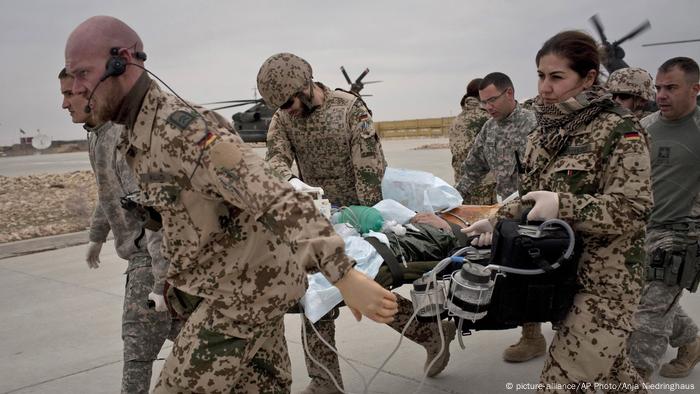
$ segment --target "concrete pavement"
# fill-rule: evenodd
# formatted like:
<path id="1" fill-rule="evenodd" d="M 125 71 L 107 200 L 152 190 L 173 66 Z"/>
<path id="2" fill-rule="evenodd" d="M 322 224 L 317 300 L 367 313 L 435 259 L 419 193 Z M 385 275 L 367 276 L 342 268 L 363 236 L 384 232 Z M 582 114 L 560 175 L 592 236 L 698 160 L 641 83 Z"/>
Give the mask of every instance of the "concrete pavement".
<path id="1" fill-rule="evenodd" d="M 125 263 L 117 257 L 111 241 L 103 247 L 101 268 L 94 270 L 88 269 L 83 259 L 85 245 L 70 247 L 0 260 L 0 385 L 0 393 L 118 393 L 121 379 L 121 354 L 120 321 L 123 298 Z M 451 344 L 451 360 L 445 371 L 436 378 L 427 380 L 421 393 L 486 393 L 508 392 L 507 384 L 535 384 L 542 364 L 542 358 L 522 364 L 508 364 L 501 360 L 501 350 L 518 339 L 518 330 L 479 332 L 464 338 L 466 350 L 461 350 L 456 341 Z M 354 363 L 367 380 L 396 346 L 399 336 L 387 326 L 368 321 L 356 322 L 348 311 L 343 310 L 337 324 L 337 341 L 340 352 Z M 414 393 L 421 381 L 425 352 L 421 347 L 405 340 L 370 388 L 371 393 Z M 286 315 L 286 331 L 293 372 L 293 392 L 300 390 L 308 383 L 300 338 L 300 315 Z M 341 362 L 346 387 L 353 392 L 363 392 L 362 380 L 348 365 Z M 697 294 L 683 297 L 681 303 L 696 321 L 700 321 L 700 305 Z M 696 368 L 688 378 L 673 381 L 655 376 L 657 382 L 691 384 L 700 388 L 700 368 Z M 172 344 L 168 341 L 161 352 L 162 357 L 166 356 Z M 553 331 L 545 324 L 545 336 L 551 341 Z M 154 380 L 163 363 L 159 360 L 155 367 Z M 666 352 L 664 361 L 671 359 L 676 350 Z M 654 392 L 672 392 L 669 387 Z M 399 292 L 407 295 L 408 287 Z"/>

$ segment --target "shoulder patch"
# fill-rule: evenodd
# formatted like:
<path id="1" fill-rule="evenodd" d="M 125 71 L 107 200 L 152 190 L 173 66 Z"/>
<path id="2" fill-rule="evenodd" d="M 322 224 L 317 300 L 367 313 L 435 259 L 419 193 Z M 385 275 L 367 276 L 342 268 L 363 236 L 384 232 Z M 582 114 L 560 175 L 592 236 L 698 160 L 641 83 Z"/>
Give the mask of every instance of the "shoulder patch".
<path id="1" fill-rule="evenodd" d="M 637 140 L 641 138 L 640 134 L 636 131 L 628 131 L 623 134 L 623 138 L 626 140 Z"/>
<path id="2" fill-rule="evenodd" d="M 181 130 L 186 129 L 191 122 L 196 118 L 196 115 L 180 110 L 178 110 L 169 115 L 166 121 L 171 124 L 175 127 Z"/>

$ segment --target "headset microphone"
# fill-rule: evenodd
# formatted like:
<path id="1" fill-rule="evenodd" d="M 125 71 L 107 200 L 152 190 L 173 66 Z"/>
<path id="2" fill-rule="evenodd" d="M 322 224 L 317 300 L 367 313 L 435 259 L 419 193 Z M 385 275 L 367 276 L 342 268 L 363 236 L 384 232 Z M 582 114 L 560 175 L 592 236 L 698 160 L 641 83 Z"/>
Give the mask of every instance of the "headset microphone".
<path id="1" fill-rule="evenodd" d="M 119 56 L 119 48 L 114 47 L 110 49 L 110 57 L 107 62 L 105 67 L 105 71 L 98 82 L 93 89 L 89 97 L 88 101 L 84 110 L 87 114 L 91 113 L 90 103 L 93 96 L 99 85 L 108 78 L 114 76 L 118 76 L 124 73 L 128 64 L 126 58 Z M 136 58 L 138 59 L 145 60 L 146 54 L 142 52 L 136 52 Z"/>

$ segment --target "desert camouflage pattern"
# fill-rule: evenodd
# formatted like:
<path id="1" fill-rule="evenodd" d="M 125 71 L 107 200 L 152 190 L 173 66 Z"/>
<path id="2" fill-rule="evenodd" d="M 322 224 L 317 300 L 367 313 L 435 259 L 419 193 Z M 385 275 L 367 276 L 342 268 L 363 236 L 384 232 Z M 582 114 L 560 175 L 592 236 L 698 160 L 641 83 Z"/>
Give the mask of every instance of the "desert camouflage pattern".
<path id="1" fill-rule="evenodd" d="M 241 355 L 233 347 L 205 341 L 202 332 L 208 332 L 215 338 L 223 336 L 247 340 L 270 336 L 265 333 L 270 322 L 275 321 L 300 299 L 306 288 L 306 274 L 320 271 L 334 284 L 355 264 L 344 252 L 343 241 L 333 230 L 329 222 L 316 210 L 310 197 L 296 192 L 242 140 L 213 113 L 202 109 L 197 113 L 173 96 L 164 92 L 147 77 L 142 77 L 124 101 L 138 101 L 133 95 L 145 84 L 145 97 L 133 124 L 123 135 L 120 148 L 138 179 L 144 202 L 158 209 L 163 219 L 163 254 L 171 263 L 166 277 L 172 285 L 187 293 L 204 298 L 196 312 L 187 321 L 164 368 L 160 385 L 171 391 L 195 391 L 215 373 L 217 362 L 209 362 L 205 368 L 186 355 L 194 349 L 214 347 L 221 352 L 232 352 L 235 359 Z M 228 375 L 241 377 L 249 373 L 235 368 L 254 369 L 258 367 L 249 363 L 232 364 Z M 227 387 L 220 392 L 231 392 L 235 379 L 221 383 Z M 212 357 L 208 350 L 194 354 L 205 358 Z"/>
<path id="2" fill-rule="evenodd" d="M 480 184 L 488 172 L 492 172 L 496 182 L 496 194 L 502 198 L 506 198 L 518 189 L 518 180 L 515 155 L 516 150 L 522 161 L 528 134 L 535 128 L 536 122 L 534 113 L 518 104 L 510 115 L 500 121 L 492 118 L 487 120 L 476 137 L 467 157 L 462 166 L 462 176 L 456 185 L 457 189 L 465 199 L 470 199 L 472 190 Z"/>
<path id="3" fill-rule="evenodd" d="M 303 59 L 291 53 L 279 53 L 272 56 L 265 61 L 259 70 L 257 77 L 257 84 L 258 90 L 268 105 L 274 109 L 279 107 L 287 101 L 295 94 L 299 92 L 303 89 L 310 86 L 312 79 L 312 69 L 309 63 Z"/>
<path id="4" fill-rule="evenodd" d="M 326 197 L 334 205 L 340 206 L 359 205 L 372 206 L 381 200 L 381 184 L 386 164 L 380 141 L 367 108 L 355 95 L 340 91 L 332 91 L 321 84 L 317 84 L 324 90 L 325 102 L 309 116 L 296 118 L 283 111 L 277 111 L 271 121 L 267 137 L 267 162 L 285 179 L 289 179 L 293 176 L 292 165 L 296 160 L 300 178 L 309 185 L 323 188 Z"/>
<path id="5" fill-rule="evenodd" d="M 606 87 L 610 93 L 624 93 L 638 96 L 645 100 L 651 101 L 655 101 L 655 89 L 653 80 L 651 76 L 646 70 L 636 67 L 630 67 L 616 70 L 609 76 L 606 82 Z"/>
<path id="6" fill-rule="evenodd" d="M 483 125 L 489 117 L 487 112 L 481 108 L 478 99 L 471 97 L 467 97 L 464 101 L 462 107 L 462 112 L 456 116 L 448 132 L 449 144 L 452 155 L 452 164 L 455 182 L 458 182 L 462 177 L 462 164 L 466 159 L 473 142 L 476 136 L 480 131 Z M 477 205 L 489 205 L 495 202 L 495 182 L 491 176 L 479 185 L 474 187 L 470 192 L 470 199 L 464 201 L 464 204 Z"/>
<path id="7" fill-rule="evenodd" d="M 580 288 L 573 305 L 552 342 L 541 377 L 541 383 L 598 382 L 642 382 L 626 356 L 626 341 L 632 330 L 633 315 L 640 298 L 645 273 L 644 234 L 645 219 L 652 206 L 648 144 L 645 133 L 632 115 L 623 115 L 604 110 L 594 116 L 590 122 L 581 124 L 570 132 L 568 143 L 560 150 L 551 153 L 545 147 L 546 134 L 540 126 L 529 135 L 524 160 L 524 172 L 520 178 L 520 194 L 539 190 L 556 191 L 559 197 L 559 218 L 568 222 L 583 239 L 583 248 L 577 280 Z M 571 114 L 586 109 L 588 102 L 582 94 L 556 106 Z M 517 198 L 513 203 L 507 204 L 498 212 L 500 217 L 521 218 L 522 206 Z M 611 108 L 615 109 L 609 98 L 601 97 Z"/>
<path id="8" fill-rule="evenodd" d="M 283 316 L 278 316 L 259 326 L 249 335 L 240 338 L 229 331 L 230 319 L 221 313 L 216 306 L 205 300 L 190 317 L 182 331 L 171 354 L 166 360 L 162 373 L 153 393 L 158 394 L 185 393 L 289 393 L 292 381 L 290 360 L 284 333 Z M 190 360 L 187 369 L 183 371 L 179 370 L 182 366 L 178 360 Z"/>
<path id="9" fill-rule="evenodd" d="M 170 318 L 169 313 L 156 311 L 145 306 L 150 292 L 163 293 L 163 277 L 168 268 L 168 262 L 160 255 L 161 234 L 142 229 L 139 217 L 121 208 L 120 197 L 138 190 L 137 180 L 116 147 L 124 127 L 109 122 L 95 128 L 89 128 L 89 158 L 96 179 L 98 194 L 98 202 L 92 218 L 89 232 L 90 240 L 96 242 L 105 242 L 109 231 L 113 232 L 116 251 L 119 257 L 128 261 L 127 275 L 122 320 L 123 358 L 122 393 L 148 393 L 151 381 L 152 366 L 166 338 L 173 340 L 177 335 L 181 322 Z M 160 278 L 157 282 L 154 277 Z"/>

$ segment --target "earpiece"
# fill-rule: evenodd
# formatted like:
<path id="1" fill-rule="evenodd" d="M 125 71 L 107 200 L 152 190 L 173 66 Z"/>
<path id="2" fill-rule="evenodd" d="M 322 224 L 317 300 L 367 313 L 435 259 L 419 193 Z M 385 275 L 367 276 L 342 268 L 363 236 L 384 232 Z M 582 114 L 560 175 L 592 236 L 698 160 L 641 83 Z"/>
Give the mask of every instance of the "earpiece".
<path id="1" fill-rule="evenodd" d="M 104 73 L 100 79 L 101 82 L 112 76 L 118 76 L 124 73 L 126 69 L 127 64 L 127 60 L 123 57 L 119 55 L 119 48 L 114 47 L 110 49 L 110 57 L 106 64 Z"/>

